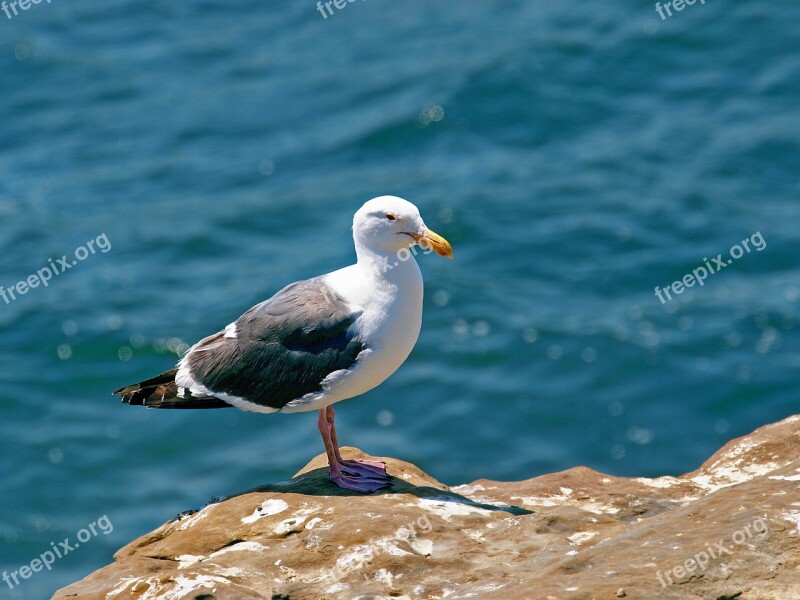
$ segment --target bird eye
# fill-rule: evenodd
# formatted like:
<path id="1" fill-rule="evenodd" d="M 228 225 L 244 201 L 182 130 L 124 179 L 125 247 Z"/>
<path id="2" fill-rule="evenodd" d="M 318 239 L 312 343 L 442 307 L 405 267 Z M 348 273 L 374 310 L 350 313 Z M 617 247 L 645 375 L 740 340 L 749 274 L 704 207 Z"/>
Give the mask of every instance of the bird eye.
<path id="1" fill-rule="evenodd" d="M 393 221 L 397 220 L 397 216 L 395 214 L 391 213 L 386 213 L 385 215 L 388 220 Z"/>

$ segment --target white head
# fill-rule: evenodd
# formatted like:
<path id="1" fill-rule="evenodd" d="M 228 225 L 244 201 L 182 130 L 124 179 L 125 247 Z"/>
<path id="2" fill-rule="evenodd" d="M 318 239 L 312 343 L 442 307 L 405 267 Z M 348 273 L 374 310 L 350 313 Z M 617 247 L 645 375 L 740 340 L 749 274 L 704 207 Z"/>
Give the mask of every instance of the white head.
<path id="1" fill-rule="evenodd" d="M 394 254 L 416 244 L 429 247 L 442 256 L 452 258 L 452 248 L 447 241 L 426 226 L 415 205 L 401 198 L 393 196 L 381 196 L 368 201 L 356 212 L 353 222 L 353 235 L 357 250 L 361 248 L 382 255 Z"/>

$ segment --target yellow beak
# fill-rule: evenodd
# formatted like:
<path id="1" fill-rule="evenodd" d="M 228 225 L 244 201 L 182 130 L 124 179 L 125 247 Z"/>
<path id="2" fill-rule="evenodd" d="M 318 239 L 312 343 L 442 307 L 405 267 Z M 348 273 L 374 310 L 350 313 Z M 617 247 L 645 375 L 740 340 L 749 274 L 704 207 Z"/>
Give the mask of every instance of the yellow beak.
<path id="1" fill-rule="evenodd" d="M 438 254 L 447 258 L 453 258 L 453 252 L 451 244 L 446 239 L 429 229 L 427 229 L 424 234 L 414 234 L 412 236 L 419 245 L 423 247 L 429 247 Z"/>

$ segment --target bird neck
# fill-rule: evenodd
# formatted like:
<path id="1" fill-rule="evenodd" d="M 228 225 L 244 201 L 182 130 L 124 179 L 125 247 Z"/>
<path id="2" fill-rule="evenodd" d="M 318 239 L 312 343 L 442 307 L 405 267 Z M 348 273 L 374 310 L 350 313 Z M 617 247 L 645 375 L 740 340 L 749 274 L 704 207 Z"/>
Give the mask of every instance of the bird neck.
<path id="1" fill-rule="evenodd" d="M 411 249 L 406 249 L 399 252 L 389 252 L 377 251 L 356 243 L 357 263 L 359 267 L 368 271 L 376 279 L 395 284 L 401 284 L 409 279 L 414 280 L 421 277 L 420 271 Z"/>

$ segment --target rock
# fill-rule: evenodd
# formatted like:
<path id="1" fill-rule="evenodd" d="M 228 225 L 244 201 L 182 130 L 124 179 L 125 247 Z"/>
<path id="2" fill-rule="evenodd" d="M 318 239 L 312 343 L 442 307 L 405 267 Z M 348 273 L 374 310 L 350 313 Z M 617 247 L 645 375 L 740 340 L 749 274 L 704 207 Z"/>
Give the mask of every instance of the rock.
<path id="1" fill-rule="evenodd" d="M 214 504 L 165 525 L 118 551 L 113 564 L 56 593 L 56 600 L 365 599 L 409 599 L 449 598 L 558 600 L 611 599 L 800 599 L 800 416 L 795 416 L 728 443 L 698 470 L 683 476 L 651 479 L 614 477 L 581 467 L 520 482 L 478 481 L 450 489 L 410 464 L 390 458 L 383 459 L 396 480 L 391 491 L 364 496 L 338 489 L 328 481 L 325 455 L 318 456 L 289 483 L 267 486 Z M 363 453 L 351 447 L 343 451 L 348 458 L 365 458 Z"/>

